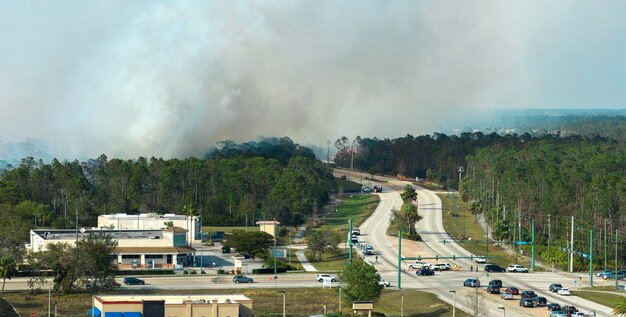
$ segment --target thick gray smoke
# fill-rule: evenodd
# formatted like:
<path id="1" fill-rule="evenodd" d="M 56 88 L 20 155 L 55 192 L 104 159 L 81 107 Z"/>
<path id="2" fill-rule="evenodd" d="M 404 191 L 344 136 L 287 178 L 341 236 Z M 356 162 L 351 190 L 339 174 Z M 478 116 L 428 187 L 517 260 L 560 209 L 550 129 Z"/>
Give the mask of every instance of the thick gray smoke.
<path id="1" fill-rule="evenodd" d="M 54 144 L 55 155 L 95 156 L 101 153 L 117 157 L 201 155 L 219 140 L 245 141 L 261 136 L 288 136 L 300 143 L 322 145 L 341 136 L 400 136 L 407 133 L 430 133 L 449 118 L 479 108 L 516 105 L 508 102 L 534 91 L 519 91 L 517 84 L 527 76 L 523 60 L 530 30 L 523 26 L 529 13 L 524 2 L 370 1 L 286 1 L 266 2 L 207 1 L 121 2 L 44 1 L 10 4 L 0 14 L 0 35 L 4 42 L 0 51 L 0 98 L 3 115 L 0 119 L 0 142 L 35 137 Z"/>

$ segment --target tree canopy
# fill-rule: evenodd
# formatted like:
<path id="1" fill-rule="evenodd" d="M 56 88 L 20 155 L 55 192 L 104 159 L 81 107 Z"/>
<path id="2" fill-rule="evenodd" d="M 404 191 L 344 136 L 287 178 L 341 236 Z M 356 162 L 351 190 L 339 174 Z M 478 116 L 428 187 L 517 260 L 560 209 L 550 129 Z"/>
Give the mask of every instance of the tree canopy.
<path id="1" fill-rule="evenodd" d="M 379 284 L 380 280 L 380 276 L 377 272 L 374 266 L 369 265 L 360 261 L 356 261 L 352 265 L 347 267 L 341 275 L 341 279 L 345 284 L 345 292 L 349 299 L 353 301 L 374 301 L 378 299 L 382 292 L 383 286 Z"/>

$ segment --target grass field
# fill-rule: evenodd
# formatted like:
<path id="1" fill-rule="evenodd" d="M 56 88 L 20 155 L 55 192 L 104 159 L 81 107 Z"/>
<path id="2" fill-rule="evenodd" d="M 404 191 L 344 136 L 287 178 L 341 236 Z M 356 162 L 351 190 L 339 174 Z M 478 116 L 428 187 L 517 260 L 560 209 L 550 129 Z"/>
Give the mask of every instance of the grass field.
<path id="1" fill-rule="evenodd" d="M 363 194 L 344 197 L 340 204 L 330 213 L 329 217 L 322 218 L 322 224 L 317 227 L 316 230 L 324 230 L 343 231 L 347 232 L 349 229 L 349 219 L 352 218 L 353 227 L 358 227 L 374 212 L 379 202 L 379 198 L 377 195 L 369 194 Z"/>
<path id="2" fill-rule="evenodd" d="M 406 290 L 402 292 L 394 290 L 384 290 L 382 296 L 374 305 L 375 311 L 390 316 L 399 316 L 401 298 L 404 293 L 404 316 L 420 316 L 427 317 L 452 316 L 452 310 L 451 306 L 441 301 L 433 294 L 412 290 Z M 325 289 L 319 288 L 286 289 L 286 310 L 288 316 L 306 316 L 312 314 L 323 314 L 323 305 L 326 305 L 327 313 L 334 313 L 338 311 L 339 305 L 339 289 Z M 255 316 L 282 316 L 282 294 L 273 289 L 240 289 L 236 290 L 212 289 L 199 290 L 137 290 L 132 293 L 136 295 L 146 294 L 243 294 L 253 299 L 253 309 Z M 91 294 L 73 294 L 60 296 L 52 295 L 52 305 L 58 304 L 58 312 L 60 316 L 84 316 L 90 308 Z M 35 313 L 39 316 L 47 316 L 47 294 L 30 295 L 27 300 L 26 293 L 8 293 L 6 297 L 17 309 L 22 316 L 30 316 L 31 313 Z M 344 297 L 342 301 L 342 311 L 345 315 L 351 311 L 349 301 Z M 458 309 L 457 316 L 467 316 Z"/>
<path id="3" fill-rule="evenodd" d="M 444 228 L 449 235 L 454 239 L 459 239 L 464 236 L 469 239 L 460 244 L 467 250 L 476 255 L 484 256 L 487 254 L 486 233 L 480 225 L 476 221 L 474 215 L 471 214 L 466 203 L 461 200 L 459 194 L 438 194 L 442 202 L 443 222 Z M 489 256 L 495 256 L 491 258 L 488 261 L 505 267 L 514 262 L 516 258 L 490 242 L 489 247 Z M 458 217 L 453 217 L 452 199 L 453 195 L 457 206 L 456 213 Z M 520 264 L 527 264 L 520 258 Z"/>

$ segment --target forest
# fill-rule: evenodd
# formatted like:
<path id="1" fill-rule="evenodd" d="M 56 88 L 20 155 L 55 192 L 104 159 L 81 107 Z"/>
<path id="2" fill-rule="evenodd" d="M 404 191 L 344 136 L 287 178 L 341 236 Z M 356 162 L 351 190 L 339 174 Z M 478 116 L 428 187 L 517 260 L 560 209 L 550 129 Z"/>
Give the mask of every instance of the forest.
<path id="1" fill-rule="evenodd" d="M 260 219 L 276 219 L 287 225 L 296 225 L 304 222 L 314 209 L 324 204 L 329 198 L 328 190 L 334 189 L 335 182 L 330 170 L 315 158 L 311 150 L 296 144 L 287 137 L 239 144 L 229 141 L 222 142 L 220 150 L 215 150 L 202 159 L 192 157 L 184 159 L 140 158 L 132 160 L 110 159 L 103 155 L 96 159 L 85 161 L 59 161 L 55 159 L 49 164 L 29 157 L 23 159 L 20 165 L 6 170 L 0 176 L 0 215 L 6 220 L 5 225 L 18 231 L 22 238 L 27 239 L 27 228 L 34 226 L 61 228 L 79 226 L 96 226 L 98 215 L 113 213 L 182 213 L 186 206 L 191 206 L 191 213 L 203 216 L 204 225 L 250 225 Z M 10 238 L 0 237 L 5 241 Z"/>

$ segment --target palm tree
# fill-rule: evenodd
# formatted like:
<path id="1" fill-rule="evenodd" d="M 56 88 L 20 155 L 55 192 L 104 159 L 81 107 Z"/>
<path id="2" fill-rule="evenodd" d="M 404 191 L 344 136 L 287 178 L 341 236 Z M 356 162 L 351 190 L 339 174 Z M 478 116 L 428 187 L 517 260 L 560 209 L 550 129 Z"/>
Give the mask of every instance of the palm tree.
<path id="1" fill-rule="evenodd" d="M 613 311 L 612 311 L 614 315 L 618 315 L 623 316 L 625 313 L 626 315 L 626 299 L 622 299 L 613 307 Z"/>
<path id="2" fill-rule="evenodd" d="M 419 215 L 416 206 L 409 202 L 402 205 L 400 212 L 401 217 L 404 219 L 407 224 L 409 228 L 408 229 L 409 234 L 413 234 L 416 233 L 415 227 L 415 223 L 423 218 Z"/>
<path id="3" fill-rule="evenodd" d="M 183 212 L 187 217 L 186 226 L 187 224 L 187 231 L 188 231 L 187 235 L 189 235 L 190 230 L 189 229 L 189 224 L 190 222 L 193 218 L 195 211 L 192 205 L 190 204 L 185 204 L 183 207 Z M 187 240 L 187 244 L 190 245 L 190 239 L 185 239 Z"/>
<path id="4" fill-rule="evenodd" d="M 415 201 L 417 199 L 417 195 L 418 195 L 416 191 L 411 185 L 407 184 L 406 186 L 405 184 L 404 190 L 400 195 L 404 203 Z"/>
<path id="5" fill-rule="evenodd" d="M 6 279 L 10 279 L 17 274 L 17 271 L 15 267 L 16 262 L 13 258 L 6 256 L 4 256 L 0 258 L 0 276 L 3 280 L 2 290 L 1 288 L 0 294 L 3 294 L 5 286 Z"/>

